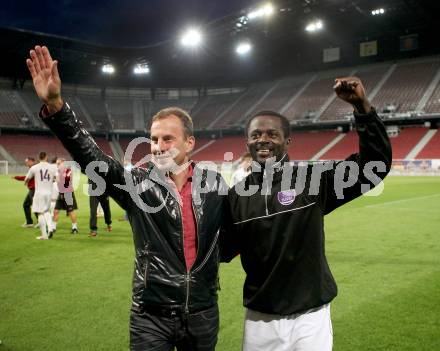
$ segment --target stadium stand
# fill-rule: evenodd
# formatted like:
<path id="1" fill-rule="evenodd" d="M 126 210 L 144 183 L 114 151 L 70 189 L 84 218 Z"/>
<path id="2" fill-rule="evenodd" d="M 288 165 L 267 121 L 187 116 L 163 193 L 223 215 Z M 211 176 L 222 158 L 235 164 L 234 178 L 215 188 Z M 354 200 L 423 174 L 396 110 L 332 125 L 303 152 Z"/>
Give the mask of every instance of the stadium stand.
<path id="1" fill-rule="evenodd" d="M 234 161 L 241 157 L 246 151 L 245 141 L 244 136 L 229 136 L 227 137 L 220 138 L 214 141 L 216 142 L 210 144 L 205 148 L 194 154 L 193 159 L 196 161 L 205 161 L 224 162 L 224 154 L 227 152 L 232 152 Z M 199 139 L 199 145 L 207 144 L 211 139 Z"/>
<path id="2" fill-rule="evenodd" d="M 288 77 L 280 81 L 279 83 L 265 99 L 255 106 L 255 108 L 251 111 L 250 115 L 262 110 L 269 110 L 280 111 L 293 96 L 295 96 L 311 77 L 310 75 L 302 75 L 304 76 L 292 77 Z"/>
<path id="3" fill-rule="evenodd" d="M 241 94 L 224 94 L 220 95 L 214 95 L 203 98 L 203 101 L 201 101 L 197 111 L 192 115 L 195 129 L 206 129 L 211 124 L 231 105 L 236 101 L 237 101 Z"/>
<path id="4" fill-rule="evenodd" d="M 68 159 L 70 158 L 67 152 L 59 141 L 55 137 L 51 136 L 28 135 L 22 134 L 15 135 L 0 135 L 0 143 L 18 163 L 22 163 L 27 156 L 32 156 L 37 159 L 38 152 L 45 151 L 49 156 L 49 158 L 56 156 L 62 157 Z"/>
<path id="5" fill-rule="evenodd" d="M 291 134 L 292 141 L 289 147 L 288 151 L 290 160 L 309 160 L 313 158 L 318 152 L 332 141 L 339 133 L 335 131 L 325 131 L 321 132 L 300 132 Z"/>
<path id="6" fill-rule="evenodd" d="M 440 112 L 440 82 L 435 89 L 433 93 L 427 102 L 423 110 L 427 113 L 431 113 Z"/>
<path id="7" fill-rule="evenodd" d="M 346 133 L 344 137 L 335 145 L 331 149 L 324 153 L 320 159 L 325 160 L 344 160 L 348 156 L 353 153 L 357 152 L 358 148 L 359 139 L 355 131 L 351 131 Z"/>
<path id="8" fill-rule="evenodd" d="M 20 134 L 16 135 L 0 135 L 0 143 L 15 160 L 18 163 L 22 163 L 27 156 L 32 156 L 37 157 L 38 152 L 45 151 L 51 157 L 56 156 L 70 159 L 70 157 L 63 146 L 55 137 L 51 136 L 28 135 L 24 134 Z M 101 137 L 95 137 L 95 141 L 102 150 L 109 155 L 113 157 L 113 153 L 107 140 Z"/>
<path id="9" fill-rule="evenodd" d="M 334 77 L 346 76 L 349 72 L 346 70 L 342 71 L 338 70 L 339 71 L 328 71 L 320 73 L 301 93 L 290 105 L 285 107 L 283 112 L 289 120 L 312 119 L 318 117 L 318 113 L 321 108 L 328 100 L 334 96 L 334 92 L 332 88 L 334 84 Z"/>
<path id="10" fill-rule="evenodd" d="M 17 99 L 13 90 L 8 90 L 0 89 L 0 126 L 31 126 L 32 124 L 31 120 Z"/>
<path id="11" fill-rule="evenodd" d="M 416 158 L 419 159 L 440 159 L 440 134 L 438 130 L 437 130 L 435 134 L 431 139 L 419 153 L 417 154 Z"/>
<path id="12" fill-rule="evenodd" d="M 151 153 L 150 147 L 148 143 L 143 143 L 141 144 L 140 144 L 136 147 L 132 157 L 132 163 L 134 164 L 140 160 L 145 156 Z M 125 155 L 128 146 L 129 144 L 134 138 L 130 137 L 120 137 L 119 142 L 120 145 Z"/>
<path id="13" fill-rule="evenodd" d="M 335 77 L 353 73 L 361 78 L 374 105 L 380 113 L 386 109 L 394 113 L 408 113 L 416 110 L 418 106 L 426 113 L 440 113 L 440 84 L 433 78 L 440 73 L 440 60 L 437 56 L 428 58 L 407 60 L 394 63 L 371 64 L 343 70 L 330 70 L 289 77 L 277 80 L 253 84 L 244 91 L 232 90 L 226 93 L 198 97 L 186 97 L 171 99 L 164 98 L 164 92 L 155 100 L 150 100 L 149 90 L 138 89 L 134 96 L 129 89 L 112 89 L 119 94 L 107 92 L 105 98 L 97 87 L 68 86 L 63 93 L 66 99 L 82 121 L 86 129 L 93 131 L 131 130 L 143 130 L 150 117 L 163 108 L 175 105 L 191 112 L 196 130 L 236 128 L 243 125 L 245 118 L 259 110 L 269 109 L 282 112 L 291 120 L 331 121 L 348 119 L 352 112 L 350 106 L 336 98 L 332 89 Z M 41 105 L 28 83 L 23 90 L 8 89 L 4 84 L 0 90 L 0 126 L 17 127 L 45 127 L 36 118 Z"/>
<path id="14" fill-rule="evenodd" d="M 422 127 L 411 127 L 409 128 L 405 128 L 401 130 L 398 136 L 390 138 L 392 145 L 393 155 L 393 159 L 405 159 L 410 152 L 417 144 L 420 140 L 426 133 L 429 129 Z"/>
<path id="15" fill-rule="evenodd" d="M 133 100 L 126 99 L 122 98 L 110 98 L 107 99 L 108 113 L 109 118 L 112 123 L 113 129 L 118 130 L 134 130 L 134 123 L 133 118 L 134 114 L 133 107 Z"/>
<path id="16" fill-rule="evenodd" d="M 183 109 L 187 111 L 191 111 L 191 110 L 195 105 L 198 99 L 194 98 L 182 98 L 180 99 L 169 100 L 165 99 L 153 100 L 150 103 L 150 115 L 152 116 L 162 109 L 168 107 L 178 107 Z"/>
<path id="17" fill-rule="evenodd" d="M 440 66 L 440 61 L 436 58 L 423 60 L 419 62 L 415 61 L 411 61 L 399 63 L 394 71 L 372 101 L 372 104 L 378 108 L 378 111 L 383 111 L 389 105 L 394 106 L 392 112 L 398 112 L 402 113 L 415 111 L 419 101 L 428 87 L 433 77 Z"/>
<path id="18" fill-rule="evenodd" d="M 213 129 L 224 128 L 230 126 L 235 126 L 239 125 L 241 121 L 245 120 L 258 102 L 270 88 L 276 84 L 276 82 L 267 82 L 265 83 L 255 84 L 248 89 L 234 104 L 226 113 L 222 114 L 221 118 L 217 120 L 210 125 Z"/>
<path id="19" fill-rule="evenodd" d="M 378 66 L 367 66 L 359 69 L 359 70 L 356 74 L 362 81 L 367 92 L 370 93 L 379 82 L 384 74 L 389 69 L 389 65 L 382 65 Z M 327 108 L 319 118 L 321 120 L 338 120 L 350 118 L 352 115 L 353 110 L 351 106 L 339 99 L 335 99 Z"/>
<path id="20" fill-rule="evenodd" d="M 89 96 L 78 96 L 78 101 L 80 101 L 84 107 L 93 118 L 96 128 L 96 130 L 103 131 L 108 131 L 113 129 L 111 122 L 108 117 L 107 109 L 105 101 L 101 97 Z"/>

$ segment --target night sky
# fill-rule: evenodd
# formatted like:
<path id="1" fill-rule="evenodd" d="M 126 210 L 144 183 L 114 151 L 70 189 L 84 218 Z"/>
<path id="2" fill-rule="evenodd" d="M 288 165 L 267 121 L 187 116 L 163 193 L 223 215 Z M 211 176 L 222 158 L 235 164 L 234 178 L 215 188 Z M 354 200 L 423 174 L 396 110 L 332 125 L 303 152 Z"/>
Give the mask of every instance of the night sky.
<path id="1" fill-rule="evenodd" d="M 184 27 L 195 23 L 201 25 L 261 2 L 253 0 L 121 0 L 63 0 L 41 1 L 17 0 L 1 0 L 0 5 L 0 26 L 18 28 L 65 36 L 90 42 L 114 46 L 144 46 L 151 45 L 177 37 Z"/>

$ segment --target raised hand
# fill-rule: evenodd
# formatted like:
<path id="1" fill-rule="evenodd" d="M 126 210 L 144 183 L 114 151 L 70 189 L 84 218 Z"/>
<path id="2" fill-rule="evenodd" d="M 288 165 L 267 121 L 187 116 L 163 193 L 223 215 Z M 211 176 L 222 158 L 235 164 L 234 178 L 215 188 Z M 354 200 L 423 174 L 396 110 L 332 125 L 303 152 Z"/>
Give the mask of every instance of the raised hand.
<path id="1" fill-rule="evenodd" d="M 363 113 L 369 113 L 371 109 L 371 106 L 366 96 L 365 90 L 362 83 L 360 79 L 356 77 L 345 77 L 343 78 L 336 78 L 335 81 L 334 89 L 338 97 L 347 102 L 353 105 L 356 112 Z"/>
<path id="2" fill-rule="evenodd" d="M 26 61 L 29 70 L 32 77 L 35 90 L 39 98 L 47 107 L 49 113 L 52 114 L 58 111 L 62 108 L 63 102 L 61 96 L 61 82 L 57 67 L 58 61 L 53 60 L 47 47 L 36 46 L 35 49 L 30 51 L 30 57 Z"/>

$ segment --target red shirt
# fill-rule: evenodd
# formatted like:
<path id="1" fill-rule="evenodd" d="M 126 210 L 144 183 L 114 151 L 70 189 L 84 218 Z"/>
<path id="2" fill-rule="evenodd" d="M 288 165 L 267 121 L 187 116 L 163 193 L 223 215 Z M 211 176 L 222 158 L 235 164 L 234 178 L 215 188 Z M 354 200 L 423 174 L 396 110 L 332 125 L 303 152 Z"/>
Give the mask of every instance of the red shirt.
<path id="1" fill-rule="evenodd" d="M 72 171 L 70 168 L 64 167 L 60 167 L 59 170 L 58 189 L 60 193 L 62 193 L 73 192 L 72 175 Z"/>
<path id="2" fill-rule="evenodd" d="M 194 167 L 190 166 L 188 171 L 187 180 L 179 192 L 175 186 L 175 183 L 171 181 L 176 191 L 180 197 L 180 202 L 182 217 L 183 235 L 184 241 L 184 253 L 186 264 L 187 270 L 189 271 L 194 263 L 197 255 L 197 233 L 196 222 L 193 210 L 192 203 L 192 182 L 193 168 Z"/>
<path id="3" fill-rule="evenodd" d="M 31 190 L 35 189 L 35 179 L 33 178 L 29 180 L 27 186 L 29 190 Z M 21 181 L 24 181 L 25 180 L 25 176 L 15 176 L 14 179 Z"/>

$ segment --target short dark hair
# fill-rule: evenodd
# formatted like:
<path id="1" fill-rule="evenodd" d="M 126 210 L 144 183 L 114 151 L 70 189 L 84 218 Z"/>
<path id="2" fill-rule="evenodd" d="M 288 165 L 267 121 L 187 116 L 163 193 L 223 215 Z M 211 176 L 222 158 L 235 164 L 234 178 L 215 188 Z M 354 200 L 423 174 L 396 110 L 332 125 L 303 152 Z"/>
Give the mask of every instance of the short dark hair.
<path id="1" fill-rule="evenodd" d="M 44 160 L 47 156 L 46 152 L 42 151 L 39 153 L 39 160 Z"/>
<path id="2" fill-rule="evenodd" d="M 194 136 L 193 123 L 192 119 L 188 112 L 178 107 L 169 107 L 159 111 L 152 117 L 150 125 L 150 129 L 153 122 L 157 120 L 160 120 L 173 115 L 179 118 L 183 125 L 184 129 L 184 133 L 186 137 Z"/>
<path id="3" fill-rule="evenodd" d="M 285 138 L 288 138 L 290 134 L 290 123 L 288 119 L 283 115 L 277 112 L 269 110 L 264 110 L 256 113 L 249 117 L 246 122 L 245 127 L 245 136 L 248 137 L 248 131 L 250 124 L 254 118 L 262 116 L 271 116 L 279 118 L 281 122 L 283 133 Z"/>

